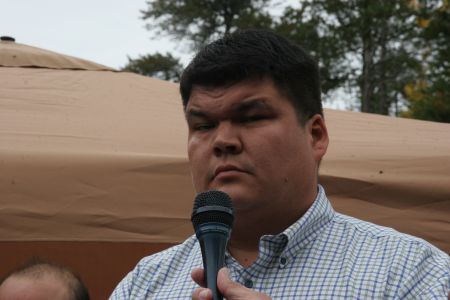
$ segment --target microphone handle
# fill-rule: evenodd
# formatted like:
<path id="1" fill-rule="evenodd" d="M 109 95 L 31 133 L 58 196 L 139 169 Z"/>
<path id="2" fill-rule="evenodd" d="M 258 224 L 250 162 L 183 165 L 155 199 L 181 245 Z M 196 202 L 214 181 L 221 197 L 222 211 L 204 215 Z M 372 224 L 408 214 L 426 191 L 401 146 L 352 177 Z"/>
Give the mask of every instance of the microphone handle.
<path id="1" fill-rule="evenodd" d="M 225 254 L 225 250 L 228 239 L 228 235 L 218 232 L 208 232 L 210 233 L 205 233 L 199 241 L 200 243 L 202 253 L 204 269 L 204 273 L 205 283 L 207 288 L 211 289 L 213 296 L 213 300 L 223 300 L 223 297 L 219 291 L 217 287 L 217 274 L 220 269 L 224 266 Z"/>

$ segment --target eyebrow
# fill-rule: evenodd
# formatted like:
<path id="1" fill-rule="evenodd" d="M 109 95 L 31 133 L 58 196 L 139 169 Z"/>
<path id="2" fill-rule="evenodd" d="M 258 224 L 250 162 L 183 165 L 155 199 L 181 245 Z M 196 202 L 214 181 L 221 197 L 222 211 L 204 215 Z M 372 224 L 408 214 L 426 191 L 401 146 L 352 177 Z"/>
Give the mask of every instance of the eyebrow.
<path id="1" fill-rule="evenodd" d="M 193 118 L 207 118 L 208 116 L 208 114 L 202 111 L 194 109 L 190 109 L 186 111 L 185 116 L 185 117 L 188 122 Z"/>
<path id="2" fill-rule="evenodd" d="M 271 106 L 267 104 L 267 102 L 263 99 L 259 99 L 246 100 L 236 103 L 231 106 L 231 113 L 245 113 L 254 109 L 270 109 Z M 207 118 L 211 115 L 209 113 L 193 108 L 191 108 L 186 111 L 185 116 L 188 121 L 193 118 Z"/>
<path id="3" fill-rule="evenodd" d="M 259 99 L 245 100 L 243 101 L 232 105 L 232 111 L 235 112 L 240 112 L 240 113 L 249 111 L 255 109 L 266 109 L 270 108 L 270 107 L 264 99 L 261 99 L 257 98 Z"/>

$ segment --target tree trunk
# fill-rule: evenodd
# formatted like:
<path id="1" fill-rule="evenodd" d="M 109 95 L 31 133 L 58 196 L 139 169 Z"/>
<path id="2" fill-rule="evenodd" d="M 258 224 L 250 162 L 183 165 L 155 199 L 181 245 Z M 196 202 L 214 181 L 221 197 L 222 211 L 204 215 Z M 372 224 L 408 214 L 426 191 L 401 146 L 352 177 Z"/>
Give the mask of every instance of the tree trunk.
<path id="1" fill-rule="evenodd" d="M 362 78 L 360 87 L 361 93 L 361 112 L 373 112 L 372 97 L 373 99 L 373 86 L 372 82 L 373 60 L 374 53 L 373 52 L 373 45 L 372 40 L 369 33 L 363 33 L 363 44 L 362 59 L 363 63 L 362 74 Z"/>
<path id="2" fill-rule="evenodd" d="M 388 33 L 387 30 L 388 30 L 387 26 L 383 26 L 383 27 L 380 31 L 379 48 L 380 46 L 380 55 L 378 60 L 379 68 L 378 72 L 379 74 L 378 83 L 379 88 L 377 97 L 375 97 L 376 101 L 376 108 L 375 113 L 384 115 L 388 115 L 389 111 L 390 103 L 391 102 L 388 96 L 387 86 L 386 71 L 386 42 L 387 38 L 386 37 Z M 384 22 L 382 23 L 385 25 L 388 23 Z"/>

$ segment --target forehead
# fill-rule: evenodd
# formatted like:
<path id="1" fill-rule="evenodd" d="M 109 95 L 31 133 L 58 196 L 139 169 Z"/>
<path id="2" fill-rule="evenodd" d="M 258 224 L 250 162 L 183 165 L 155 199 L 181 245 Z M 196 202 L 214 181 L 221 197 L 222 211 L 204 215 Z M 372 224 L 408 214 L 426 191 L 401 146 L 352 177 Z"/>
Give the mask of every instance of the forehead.
<path id="1" fill-rule="evenodd" d="M 199 110 L 212 113 L 219 113 L 232 110 L 237 112 L 241 109 L 258 108 L 267 108 L 273 106 L 278 106 L 282 102 L 289 102 L 287 98 L 281 95 L 273 83 L 271 79 L 252 79 L 239 82 L 235 84 L 231 85 L 216 87 L 201 86 L 195 85 L 192 90 L 191 95 L 186 110 L 188 116 L 190 112 Z"/>

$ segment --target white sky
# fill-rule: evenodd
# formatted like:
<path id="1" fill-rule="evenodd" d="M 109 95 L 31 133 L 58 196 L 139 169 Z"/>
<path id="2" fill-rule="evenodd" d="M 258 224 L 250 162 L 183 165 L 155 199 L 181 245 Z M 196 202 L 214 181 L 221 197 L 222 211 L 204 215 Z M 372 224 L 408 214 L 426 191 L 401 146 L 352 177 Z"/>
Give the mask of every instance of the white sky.
<path id="1" fill-rule="evenodd" d="M 146 0 L 0 0 L 0 36 L 13 36 L 17 43 L 25 44 L 52 51 L 85 59 L 118 69 L 124 66 L 128 61 L 127 57 L 136 58 L 140 55 L 158 52 L 170 52 L 181 58 L 184 64 L 188 63 L 191 55 L 186 47 L 168 38 L 155 38 L 145 27 L 146 22 L 142 20 L 140 10 L 147 9 Z M 324 103 L 325 106 L 341 109 L 345 108 L 343 102 L 333 100 L 333 103 Z M 294 3 L 294 0 L 285 0 L 285 3 Z M 341 98 L 344 94 L 338 93 L 338 97 Z"/>
<path id="2" fill-rule="evenodd" d="M 153 53 L 157 51 L 164 52 L 169 51 L 173 52 L 174 44 L 167 39 L 151 40 L 151 33 L 145 29 L 145 21 L 142 20 L 140 11 L 147 7 L 145 0 L 23 0 L 0 0 L 1 15 L 0 20 L 0 35 L 6 35 L 14 37 L 17 43 L 25 44 L 89 60 L 115 68 L 123 67 L 127 62 L 127 55 L 133 58 L 137 58 L 139 54 Z M 184 53 L 185 59 L 189 59 L 188 55 Z"/>

